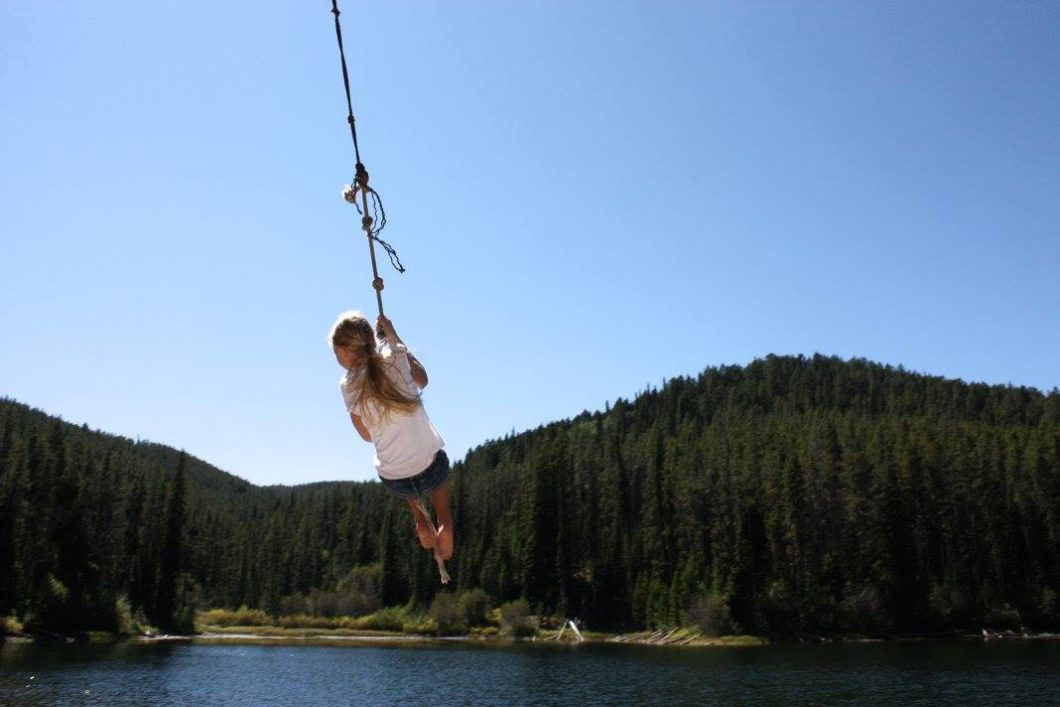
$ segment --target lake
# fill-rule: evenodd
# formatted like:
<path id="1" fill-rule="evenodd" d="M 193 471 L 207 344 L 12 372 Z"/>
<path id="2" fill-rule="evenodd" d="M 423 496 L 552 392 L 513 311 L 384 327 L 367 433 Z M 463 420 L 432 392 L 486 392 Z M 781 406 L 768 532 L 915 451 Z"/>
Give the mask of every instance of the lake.
<path id="1" fill-rule="evenodd" d="M 1029 639 L 982 642 L 970 640 L 687 648 L 606 644 L 482 644 L 457 641 L 394 645 L 275 645 L 222 643 L 0 644 L 0 705 L 16 707 L 35 705 L 428 705 L 624 705 L 687 704 L 748 705 L 991 705 L 1060 705 L 1060 640 Z"/>

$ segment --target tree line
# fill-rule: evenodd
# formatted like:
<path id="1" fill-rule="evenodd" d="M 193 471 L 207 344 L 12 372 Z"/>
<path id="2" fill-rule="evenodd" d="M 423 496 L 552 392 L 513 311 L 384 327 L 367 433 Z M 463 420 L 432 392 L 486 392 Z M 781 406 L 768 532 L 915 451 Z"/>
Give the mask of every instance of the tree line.
<path id="1" fill-rule="evenodd" d="M 949 381 L 861 360 L 771 356 L 744 366 L 710 367 L 697 376 L 676 378 L 600 410 L 482 444 L 454 466 L 451 479 L 458 540 L 451 588 L 440 587 L 431 557 L 416 544 L 408 512 L 375 482 L 333 482 L 259 488 L 180 451 L 73 426 L 13 400 L 0 400 L 0 613 L 39 631 L 124 630 L 141 624 L 172 631 L 191 631 L 195 609 L 249 607 L 276 616 L 296 612 L 355 615 L 393 606 L 428 606 L 439 591 L 483 590 L 494 605 L 523 598 L 539 613 L 579 617 L 591 628 L 625 630 L 698 623 L 709 631 L 781 635 L 922 633 L 984 627 L 1015 629 L 1060 629 L 1060 392 Z"/>

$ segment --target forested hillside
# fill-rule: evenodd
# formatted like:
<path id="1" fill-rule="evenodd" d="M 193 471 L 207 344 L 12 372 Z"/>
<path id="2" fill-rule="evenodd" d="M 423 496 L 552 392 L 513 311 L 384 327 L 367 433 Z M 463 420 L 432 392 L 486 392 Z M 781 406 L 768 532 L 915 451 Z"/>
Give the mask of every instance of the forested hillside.
<path id="1" fill-rule="evenodd" d="M 642 628 L 698 622 L 714 629 L 774 634 L 858 632 L 888 635 L 975 627 L 1060 629 L 1060 394 L 1006 386 L 971 385 L 869 363 L 818 357 L 769 357 L 744 367 L 712 368 L 591 413 L 482 445 L 453 467 L 453 492 L 458 551 L 450 565 L 456 591 L 483 588 L 495 604 L 524 596 L 539 612 L 581 617 L 592 628 Z M 257 607 L 274 614 L 304 612 L 357 614 L 408 602 L 425 605 L 440 588 L 431 558 L 416 545 L 409 513 L 374 483 L 320 483 L 294 487 L 256 487 L 180 452 L 76 427 L 6 399 L 0 405 L 0 614 L 13 614 L 39 630 L 118 629 L 137 616 L 162 628 L 188 629 L 194 607 Z"/>

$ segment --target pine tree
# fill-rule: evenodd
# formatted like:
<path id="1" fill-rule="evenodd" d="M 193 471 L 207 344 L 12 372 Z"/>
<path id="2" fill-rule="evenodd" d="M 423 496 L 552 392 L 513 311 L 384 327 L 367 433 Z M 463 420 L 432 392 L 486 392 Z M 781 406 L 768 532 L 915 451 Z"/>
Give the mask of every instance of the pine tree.
<path id="1" fill-rule="evenodd" d="M 179 458 L 166 501 L 163 529 L 163 538 L 156 582 L 156 596 L 154 604 L 154 619 L 161 628 L 176 630 L 188 630 L 187 626 L 181 626 L 180 615 L 183 609 L 182 574 L 184 567 L 184 528 L 186 481 L 186 454 L 182 451 Z"/>

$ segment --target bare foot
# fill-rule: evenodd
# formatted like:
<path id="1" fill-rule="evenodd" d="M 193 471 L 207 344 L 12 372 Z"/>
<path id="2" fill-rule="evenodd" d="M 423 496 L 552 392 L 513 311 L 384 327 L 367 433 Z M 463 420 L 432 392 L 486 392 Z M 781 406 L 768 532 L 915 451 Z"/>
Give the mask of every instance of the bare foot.
<path id="1" fill-rule="evenodd" d="M 416 521 L 416 532 L 421 546 L 425 549 L 431 549 L 435 547 L 435 537 L 430 531 L 425 522 L 417 516 Z"/>
<path id="2" fill-rule="evenodd" d="M 437 555 L 443 560 L 448 560 L 452 557 L 454 549 L 454 535 L 451 526 L 443 526 L 439 527 L 435 546 Z"/>

